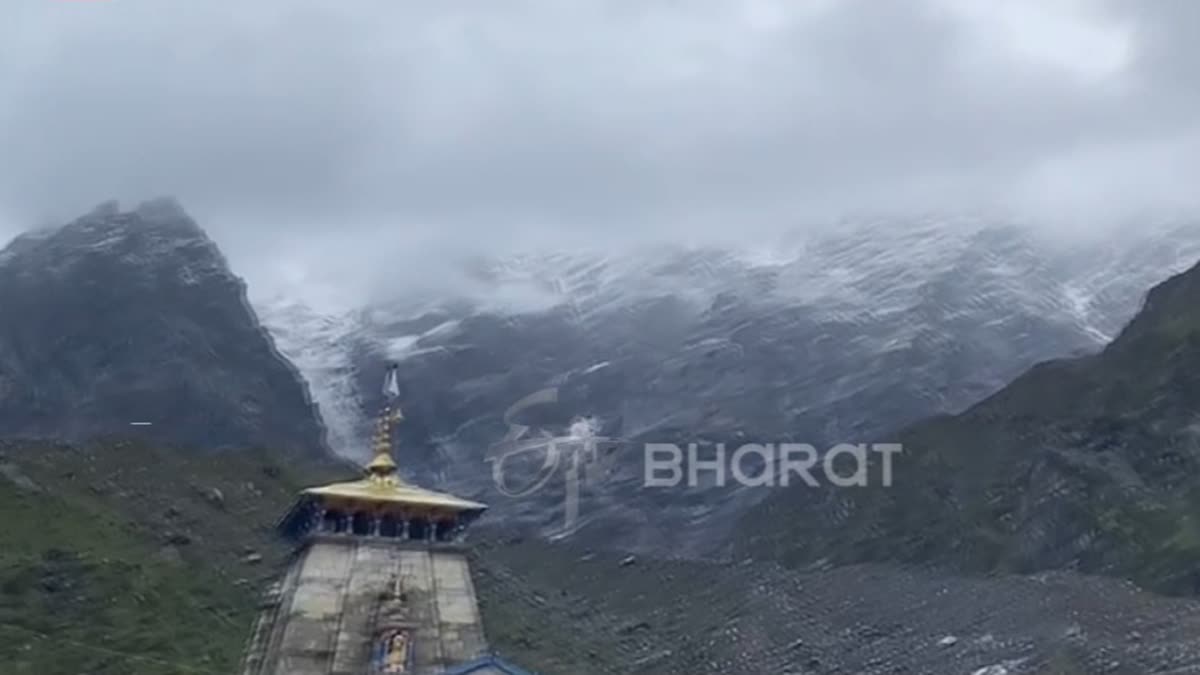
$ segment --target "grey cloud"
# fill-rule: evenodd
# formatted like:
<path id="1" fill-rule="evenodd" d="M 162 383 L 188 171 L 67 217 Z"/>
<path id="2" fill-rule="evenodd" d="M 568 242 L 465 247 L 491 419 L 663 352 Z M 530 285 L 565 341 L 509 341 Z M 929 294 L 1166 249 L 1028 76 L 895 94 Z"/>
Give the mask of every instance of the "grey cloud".
<path id="1" fill-rule="evenodd" d="M 1087 78 L 990 42 L 989 26 L 943 0 L 580 1 L 523 0 L 434 3 L 281 1 L 185 3 L 124 0 L 119 3 L 33 3 L 22 7 L 0 37 L 0 216 L 19 224 L 69 216 L 103 199 L 175 194 L 198 215 L 233 256 L 287 236 L 295 249 L 321 250 L 331 233 L 365 243 L 344 250 L 380 249 L 382 244 L 444 245 L 454 237 L 482 247 L 564 231 L 580 237 L 663 236 L 790 226 L 846 211 L 1012 207 L 1046 210 L 1092 207 L 1098 213 L 1190 199 L 1193 191 L 1179 176 L 1200 169 L 1195 81 L 1197 54 L 1188 33 L 1197 4 L 1183 0 L 1157 2 L 1012 0 L 1026 12 L 1030 39 L 1054 40 L 1053 30 L 1032 30 L 1047 6 L 1126 30 L 1134 43 L 1128 65 L 1104 76 Z"/>

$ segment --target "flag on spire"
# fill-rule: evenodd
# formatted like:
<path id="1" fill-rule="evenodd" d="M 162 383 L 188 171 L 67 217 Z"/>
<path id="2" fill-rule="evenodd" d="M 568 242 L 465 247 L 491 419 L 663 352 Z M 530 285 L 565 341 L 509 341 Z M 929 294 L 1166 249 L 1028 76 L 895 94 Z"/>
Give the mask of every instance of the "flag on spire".
<path id="1" fill-rule="evenodd" d="M 395 364 L 391 364 L 388 369 L 383 388 L 383 394 L 389 401 L 393 401 L 400 396 L 400 392 L 398 380 L 398 366 Z"/>

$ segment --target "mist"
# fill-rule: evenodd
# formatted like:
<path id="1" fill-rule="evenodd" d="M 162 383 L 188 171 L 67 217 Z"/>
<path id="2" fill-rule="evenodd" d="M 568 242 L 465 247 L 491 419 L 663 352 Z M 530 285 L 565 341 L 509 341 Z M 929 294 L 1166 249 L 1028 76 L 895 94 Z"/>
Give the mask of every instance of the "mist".
<path id="1" fill-rule="evenodd" d="M 200 221 L 259 292 L 296 285 L 334 297 L 364 294 L 380 282 L 436 284 L 452 258 L 541 247 L 613 247 L 665 241 L 692 243 L 757 240 L 796 230 L 835 226 L 841 218 L 936 213 L 1003 214 L 1051 233 L 1077 236 L 1126 226 L 1148 212 L 1199 211 L 1193 183 L 1200 161 L 1200 55 L 1188 28 L 1200 24 L 1200 7 L 1189 1 L 1126 2 L 1054 0 L 914 0 L 902 3 L 866 0 L 514 1 L 437 3 L 283 1 L 182 3 L 125 1 L 19 3 L 0 31 L 0 238 L 40 224 L 66 221 L 111 197 L 128 203 L 173 194 Z"/>

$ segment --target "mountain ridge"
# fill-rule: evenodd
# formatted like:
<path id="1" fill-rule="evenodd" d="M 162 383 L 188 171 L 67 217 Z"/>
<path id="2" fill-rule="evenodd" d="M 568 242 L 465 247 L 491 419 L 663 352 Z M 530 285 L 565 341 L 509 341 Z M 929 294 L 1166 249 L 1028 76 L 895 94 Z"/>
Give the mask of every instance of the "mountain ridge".
<path id="1" fill-rule="evenodd" d="M 896 462 L 894 485 L 838 494 L 782 490 L 747 513 L 743 553 L 757 558 L 774 556 L 792 565 L 839 564 L 885 559 L 976 572 L 1008 570 L 1024 572 L 1066 568 L 1130 578 L 1145 586 L 1165 592 L 1200 592 L 1200 576 L 1187 570 L 1200 564 L 1200 530 L 1192 514 L 1200 504 L 1200 420 L 1194 412 L 1200 401 L 1200 380 L 1193 374 L 1200 363 L 1200 325 L 1195 308 L 1200 300 L 1200 264 L 1151 289 L 1141 310 L 1112 343 L 1098 354 L 1041 362 L 1001 390 L 958 415 L 939 417 L 912 425 L 898 435 L 907 454 Z M 780 521 L 782 514 L 800 510 L 819 515 L 807 523 Z M 783 525 L 774 533 L 754 524 L 764 519 Z"/>
<path id="2" fill-rule="evenodd" d="M 0 379 L 0 430 L 6 435 L 80 440 L 95 436 L 132 435 L 201 449 L 276 443 L 300 452 L 323 453 L 328 451 L 324 428 L 304 379 L 280 351 L 248 301 L 246 283 L 231 272 L 219 248 L 173 198 L 159 198 L 124 212 L 112 201 L 65 225 L 18 236 L 0 254 Z M 152 425 L 131 429 L 132 422 L 148 422 Z"/>
<path id="3" fill-rule="evenodd" d="M 259 301 L 264 319 L 313 380 L 325 382 L 317 395 L 337 400 L 339 418 L 331 421 L 352 454 L 366 448 L 367 414 L 380 404 L 373 376 L 387 361 L 400 361 L 407 421 L 400 430 L 406 468 L 513 511 L 512 518 L 554 536 L 562 495 L 557 487 L 520 504 L 498 493 L 482 452 L 505 436 L 504 412 L 524 396 L 555 389 L 559 404 L 533 413 L 544 432 L 561 435 L 578 418 L 592 418 L 601 434 L 634 447 L 643 442 L 800 441 L 820 445 L 879 438 L 928 415 L 958 412 L 1005 386 L 1031 365 L 1051 357 L 1098 351 L 1134 313 L 1144 290 L 1200 253 L 1200 228 L 1166 224 L 1114 254 L 1100 242 L 1076 246 L 1044 244 L 1016 225 L 979 223 L 960 229 L 932 221 L 874 237 L 867 227 L 822 238 L 797 239 L 768 256 L 704 247 L 659 247 L 625 254 L 559 253 L 473 261 L 468 271 L 491 295 L 397 300 L 326 318 Z M 592 538 L 642 550 L 674 550 L 705 557 L 715 555 L 713 532 L 735 530 L 735 517 L 762 496 L 740 489 L 649 497 L 640 489 L 640 457 L 616 453 L 583 499 Z M 630 538 L 644 513 L 666 514 L 660 530 Z"/>

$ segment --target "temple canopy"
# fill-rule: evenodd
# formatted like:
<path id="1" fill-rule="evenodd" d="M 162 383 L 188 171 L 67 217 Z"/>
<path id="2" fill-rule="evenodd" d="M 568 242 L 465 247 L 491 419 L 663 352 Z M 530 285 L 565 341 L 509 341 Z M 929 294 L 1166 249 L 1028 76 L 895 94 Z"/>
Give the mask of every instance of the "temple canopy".
<path id="1" fill-rule="evenodd" d="M 362 479 L 309 488 L 302 491 L 298 502 L 279 524 L 286 534 L 297 536 L 314 532 L 384 535 L 402 538 L 437 539 L 459 537 L 467 524 L 486 511 L 487 505 L 410 484 L 401 477 L 393 453 L 393 425 L 404 418 L 393 401 L 399 395 L 395 367 L 391 366 L 385 381 L 384 392 L 389 401 L 379 417 L 373 445 L 374 458 L 366 465 Z"/>
<path id="2" fill-rule="evenodd" d="M 301 494 L 330 499 L 341 499 L 352 500 L 363 503 L 374 503 L 380 505 L 405 505 L 465 512 L 487 510 L 485 505 L 448 494 L 424 489 L 401 482 L 389 485 L 380 483 L 369 477 L 358 481 L 338 483 L 304 490 Z"/>

